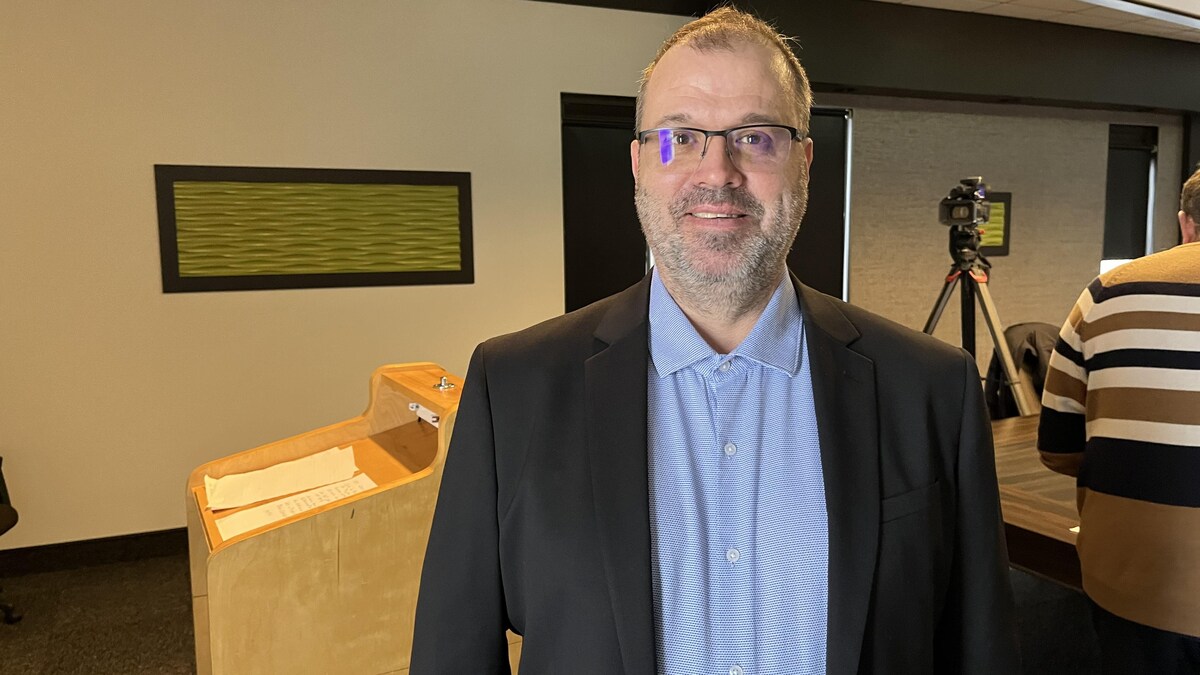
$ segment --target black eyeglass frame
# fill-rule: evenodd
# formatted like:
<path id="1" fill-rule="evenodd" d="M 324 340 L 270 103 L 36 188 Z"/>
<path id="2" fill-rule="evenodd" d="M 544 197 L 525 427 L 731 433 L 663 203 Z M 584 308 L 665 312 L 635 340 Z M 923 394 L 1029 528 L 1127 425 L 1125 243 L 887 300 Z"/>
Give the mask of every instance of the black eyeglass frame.
<path id="1" fill-rule="evenodd" d="M 706 155 L 709 141 L 712 137 L 719 136 L 724 137 L 726 141 L 726 153 L 732 160 L 732 152 L 729 134 L 746 129 L 767 127 L 784 129 L 789 131 L 793 142 L 802 141 L 807 137 L 796 128 L 791 126 L 779 124 L 746 124 L 723 130 L 708 130 L 690 127 L 663 127 L 640 131 L 635 134 L 640 145 L 645 145 L 650 135 L 662 131 L 688 131 L 700 133 L 705 136 L 704 144 L 699 155 L 702 160 Z"/>

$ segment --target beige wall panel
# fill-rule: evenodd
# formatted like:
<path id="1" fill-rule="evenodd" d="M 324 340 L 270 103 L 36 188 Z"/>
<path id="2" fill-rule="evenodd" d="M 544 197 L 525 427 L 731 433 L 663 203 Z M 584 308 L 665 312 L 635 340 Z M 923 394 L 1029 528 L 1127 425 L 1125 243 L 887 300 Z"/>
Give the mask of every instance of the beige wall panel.
<path id="1" fill-rule="evenodd" d="M 22 521 L 0 544 L 11 548 L 179 527 L 185 523 L 177 494 L 190 469 L 203 462 L 357 414 L 366 402 L 365 377 L 380 364 L 428 359 L 462 375 L 474 344 L 562 312 L 560 92 L 632 95 L 640 69 L 682 18 L 515 0 L 371 0 L 360 2 L 163 2 L 124 0 L 100 3 L 4 2 L 0 20 L 0 221 L 4 254 L 0 274 L 0 451 Z M 153 173 L 154 163 L 467 171 L 472 173 L 476 283 L 472 285 L 162 294 Z"/>
<path id="2" fill-rule="evenodd" d="M 1153 251 L 1165 250 L 1180 243 L 1180 232 L 1177 217 L 1180 193 L 1182 188 L 1182 142 L 1183 130 L 1181 124 L 1159 126 L 1157 177 L 1154 188 L 1156 192 L 1152 246 Z"/>

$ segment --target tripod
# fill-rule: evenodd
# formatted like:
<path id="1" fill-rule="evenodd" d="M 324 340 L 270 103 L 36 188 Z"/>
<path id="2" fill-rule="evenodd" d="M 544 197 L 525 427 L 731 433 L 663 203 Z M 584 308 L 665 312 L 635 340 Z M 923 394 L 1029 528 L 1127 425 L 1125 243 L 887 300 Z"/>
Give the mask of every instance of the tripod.
<path id="1" fill-rule="evenodd" d="M 990 264 L 978 250 L 979 230 L 973 226 L 969 229 L 957 225 L 949 227 L 950 251 L 953 262 L 937 300 L 923 329 L 924 333 L 932 335 L 955 287 L 961 282 L 961 346 L 974 357 L 975 353 L 975 295 L 980 296 L 983 315 L 997 352 L 1000 356 L 1004 377 L 1021 416 L 1026 416 L 1036 412 L 1021 386 L 1019 373 L 1016 368 L 1003 333 L 1003 329 L 987 286 Z"/>

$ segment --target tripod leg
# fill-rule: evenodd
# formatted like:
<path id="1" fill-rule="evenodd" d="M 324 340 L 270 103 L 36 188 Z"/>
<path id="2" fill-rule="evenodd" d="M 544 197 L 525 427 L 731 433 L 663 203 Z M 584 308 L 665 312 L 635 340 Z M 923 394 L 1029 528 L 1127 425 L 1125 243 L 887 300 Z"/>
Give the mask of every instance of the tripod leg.
<path id="1" fill-rule="evenodd" d="M 960 344 L 972 357 L 976 356 L 975 324 L 976 320 L 975 313 L 975 289 L 977 285 L 974 279 L 968 273 L 963 275 L 962 287 L 960 293 Z"/>
<path id="2" fill-rule="evenodd" d="M 947 276 L 941 291 L 923 329 L 924 333 L 932 335 L 953 291 L 961 276 L 955 267 L 951 267 L 950 273 Z"/>
<path id="3" fill-rule="evenodd" d="M 1009 387 L 1018 410 L 1021 416 L 1027 416 L 1035 413 L 1034 405 L 1027 399 L 1025 390 L 1021 385 L 1021 378 L 1016 368 L 1010 351 L 1003 333 L 1003 329 L 986 283 L 978 283 L 972 280 L 965 282 L 976 286 L 981 300 L 981 308 L 995 347 L 1000 356 L 1002 367 Z"/>

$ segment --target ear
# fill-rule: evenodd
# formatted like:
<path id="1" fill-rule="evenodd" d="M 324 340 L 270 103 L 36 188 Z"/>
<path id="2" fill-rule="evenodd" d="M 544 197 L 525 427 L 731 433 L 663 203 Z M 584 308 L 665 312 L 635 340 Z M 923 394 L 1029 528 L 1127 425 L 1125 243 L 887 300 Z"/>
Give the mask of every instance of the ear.
<path id="1" fill-rule="evenodd" d="M 639 140 L 635 139 L 631 142 L 630 149 L 631 167 L 636 186 L 638 176 L 640 152 L 640 145 Z"/>
<path id="2" fill-rule="evenodd" d="M 1197 223 L 1188 215 L 1183 211 L 1178 211 L 1178 217 L 1181 233 L 1182 243 L 1191 243 L 1200 240 L 1200 233 Z"/>
<path id="3" fill-rule="evenodd" d="M 809 169 L 811 169 L 814 155 L 814 143 L 812 137 L 806 137 L 803 142 L 805 146 L 805 151 L 806 161 Z"/>

